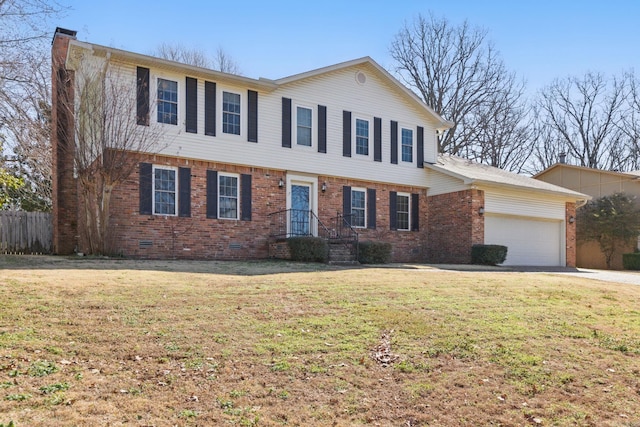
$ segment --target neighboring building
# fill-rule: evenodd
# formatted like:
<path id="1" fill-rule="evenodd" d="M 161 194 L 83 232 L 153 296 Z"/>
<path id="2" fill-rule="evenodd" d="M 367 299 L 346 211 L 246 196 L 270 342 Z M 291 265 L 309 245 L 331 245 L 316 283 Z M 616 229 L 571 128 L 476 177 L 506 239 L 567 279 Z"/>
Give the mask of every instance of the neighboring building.
<path id="1" fill-rule="evenodd" d="M 115 64 L 138 95 L 138 110 L 122 112 L 140 117 L 140 126 L 161 126 L 166 137 L 154 152 L 132 153 L 140 164 L 137 173 L 113 192 L 110 213 L 110 229 L 119 254 L 134 258 L 256 259 L 283 256 L 282 238 L 298 235 L 316 235 L 341 241 L 355 231 L 359 239 L 390 242 L 394 262 L 469 262 L 472 243 L 509 243 L 508 264 L 574 265 L 573 234 L 576 228 L 568 221 L 584 195 L 507 172 L 448 157 L 437 157 L 437 134 L 451 126 L 375 62 L 367 57 L 276 80 L 246 78 L 75 40 L 75 32 L 57 29 L 52 48 L 53 77 L 54 245 L 56 253 L 70 253 L 83 247 L 83 236 L 78 235 L 79 211 L 78 188 L 73 175 L 72 139 L 68 136 L 73 117 L 67 117 L 58 109 L 63 100 L 79 94 L 77 84 L 61 85 L 61 81 L 72 80 L 78 57 Z M 551 246 L 531 251 L 531 241 L 522 243 L 500 234 L 496 215 L 511 225 L 542 228 L 553 243 L 553 255 L 543 254 Z M 553 230 L 544 228 L 548 221 L 554 224 Z"/>
<path id="2" fill-rule="evenodd" d="M 579 166 L 570 165 L 565 163 L 556 163 L 534 176 L 535 179 L 570 189 L 590 196 L 594 199 L 618 193 L 623 193 L 635 199 L 636 203 L 640 206 L 640 171 L 624 172 L 608 171 Z M 577 255 L 577 265 L 586 268 L 606 268 L 606 262 L 597 242 L 583 242 L 578 246 Z M 624 248 L 613 255 L 612 262 L 612 269 L 622 269 L 622 253 L 633 252 L 638 244 L 634 244 Z"/>

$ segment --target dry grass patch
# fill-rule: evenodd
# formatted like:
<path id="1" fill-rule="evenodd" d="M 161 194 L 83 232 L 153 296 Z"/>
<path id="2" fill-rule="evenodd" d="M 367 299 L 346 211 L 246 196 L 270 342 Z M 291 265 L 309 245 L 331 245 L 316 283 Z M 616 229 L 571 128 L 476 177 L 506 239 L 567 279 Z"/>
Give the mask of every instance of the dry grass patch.
<path id="1" fill-rule="evenodd" d="M 535 273 L 450 272 L 427 268 L 343 269 L 321 265 L 272 262 L 248 263 L 102 260 L 43 257 L 0 257 L 0 425 L 14 420 L 16 427 L 46 425 L 81 426 L 105 425 L 172 426 L 218 425 L 265 426 L 290 425 L 483 425 L 640 426 L 640 287 Z"/>

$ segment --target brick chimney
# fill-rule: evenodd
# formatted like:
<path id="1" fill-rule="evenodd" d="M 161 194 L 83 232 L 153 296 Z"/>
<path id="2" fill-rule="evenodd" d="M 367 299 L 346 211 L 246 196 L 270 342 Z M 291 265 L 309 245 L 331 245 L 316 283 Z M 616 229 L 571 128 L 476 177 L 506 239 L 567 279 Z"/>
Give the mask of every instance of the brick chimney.
<path id="1" fill-rule="evenodd" d="M 73 105 L 74 93 L 74 75 L 72 71 L 66 69 L 65 64 L 70 41 L 76 39 L 76 31 L 69 30 L 57 27 L 52 42 L 52 74 L 51 78 L 52 88 L 51 136 L 52 158 L 52 197 L 53 229 L 53 253 L 62 255 L 71 254 L 77 249 L 78 235 L 78 188 L 77 181 L 74 175 L 74 155 L 75 147 L 73 110 L 69 110 L 68 106 Z"/>

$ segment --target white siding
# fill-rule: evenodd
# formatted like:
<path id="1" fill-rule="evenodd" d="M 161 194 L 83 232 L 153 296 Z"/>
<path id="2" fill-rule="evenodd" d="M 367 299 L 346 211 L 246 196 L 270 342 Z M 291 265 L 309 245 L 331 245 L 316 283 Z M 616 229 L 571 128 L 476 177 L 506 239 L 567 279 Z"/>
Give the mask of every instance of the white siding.
<path id="1" fill-rule="evenodd" d="M 485 189 L 485 212 L 493 213 L 524 216 L 534 218 L 541 218 L 561 220 L 565 220 L 565 200 L 539 193 L 534 194 L 530 193 L 511 191 L 501 191 L 493 189 Z"/>
<path id="2" fill-rule="evenodd" d="M 416 159 L 410 164 L 390 164 L 390 120 L 411 124 L 415 132 L 417 125 L 424 128 L 425 160 L 435 160 L 435 124 L 429 114 L 407 99 L 396 86 L 381 76 L 375 67 L 364 64 L 287 84 L 272 92 L 260 91 L 258 97 L 258 143 L 247 142 L 247 87 L 217 82 L 216 137 L 204 135 L 204 80 L 198 77 L 198 134 L 185 133 L 185 75 L 158 69 L 150 68 L 151 123 L 164 129 L 166 134 L 158 154 L 196 159 L 343 177 L 426 187 L 425 169 L 417 167 Z M 318 153 L 317 148 L 299 147 L 285 148 L 281 147 L 282 129 L 282 97 L 291 98 L 294 106 L 298 103 L 315 106 L 322 105 L 327 106 L 327 153 Z M 373 162 L 373 125 L 370 131 L 370 157 L 358 158 L 353 148 L 351 158 L 342 156 L 342 118 L 343 110 L 351 111 L 353 115 L 382 118 L 382 162 Z M 157 77 L 178 81 L 178 125 L 157 125 L 156 120 L 155 97 Z M 242 97 L 242 134 L 238 136 L 222 134 L 222 94 L 224 90 L 240 93 Z M 359 84 L 355 78 L 357 70 L 363 72 L 368 76 L 365 84 Z M 127 76 L 135 81 L 135 64 L 127 67 Z M 318 131 L 314 113 L 314 134 Z"/>
<path id="3" fill-rule="evenodd" d="M 470 185 L 466 184 L 460 179 L 432 170 L 427 170 L 427 178 L 429 187 L 427 195 L 431 196 L 467 190 L 470 189 Z"/>

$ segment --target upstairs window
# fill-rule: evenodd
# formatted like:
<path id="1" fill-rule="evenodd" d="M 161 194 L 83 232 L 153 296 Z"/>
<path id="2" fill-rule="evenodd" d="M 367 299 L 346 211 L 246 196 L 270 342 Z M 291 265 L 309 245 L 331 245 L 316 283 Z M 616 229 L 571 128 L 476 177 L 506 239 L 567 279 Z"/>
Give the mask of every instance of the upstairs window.
<path id="1" fill-rule="evenodd" d="M 409 217 L 410 219 L 410 196 L 407 194 L 402 194 L 398 193 L 396 200 L 396 224 L 398 230 L 409 230 L 410 224 Z"/>
<path id="2" fill-rule="evenodd" d="M 240 135 L 241 123 L 240 117 L 241 107 L 240 101 L 241 99 L 240 94 L 227 92 L 223 92 L 223 132 L 230 134 Z"/>
<path id="3" fill-rule="evenodd" d="M 366 227 L 365 216 L 366 208 L 366 190 L 362 189 L 355 189 L 351 188 L 351 217 L 350 222 L 352 226 L 362 228 Z"/>
<path id="4" fill-rule="evenodd" d="M 218 204 L 219 209 L 218 218 L 231 219 L 238 219 L 238 176 L 234 175 L 221 174 L 219 176 L 218 193 L 219 197 Z"/>
<path id="5" fill-rule="evenodd" d="M 153 181 L 153 206 L 154 208 L 153 213 L 159 215 L 176 215 L 176 201 L 177 197 L 176 186 L 176 169 L 174 168 L 158 167 L 154 166 Z"/>
<path id="6" fill-rule="evenodd" d="M 402 128 L 401 135 L 401 158 L 403 162 L 413 162 L 413 130 L 405 128 Z"/>
<path id="7" fill-rule="evenodd" d="M 158 80 L 157 107 L 157 119 L 159 123 L 163 123 L 177 125 L 178 119 L 178 95 L 177 82 L 175 81 L 167 80 L 159 78 Z"/>
<path id="8" fill-rule="evenodd" d="M 296 139 L 298 145 L 305 146 L 312 146 L 312 109 L 297 106 L 296 111 L 296 116 L 297 126 L 296 130 L 297 134 Z"/>
<path id="9" fill-rule="evenodd" d="M 355 150 L 357 154 L 368 156 L 369 154 L 369 121 L 360 119 L 356 119 L 355 126 L 356 124 L 356 145 Z"/>

